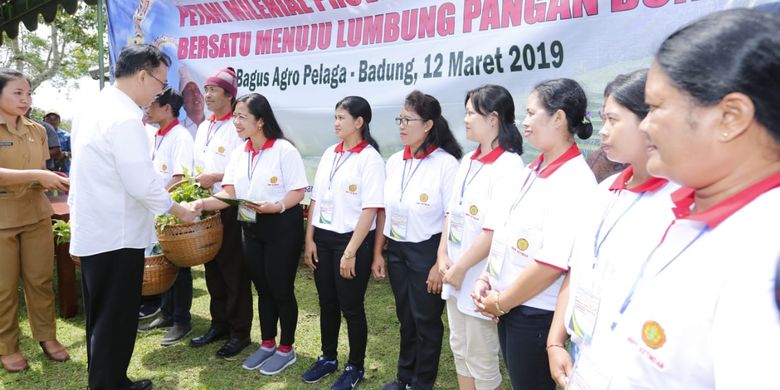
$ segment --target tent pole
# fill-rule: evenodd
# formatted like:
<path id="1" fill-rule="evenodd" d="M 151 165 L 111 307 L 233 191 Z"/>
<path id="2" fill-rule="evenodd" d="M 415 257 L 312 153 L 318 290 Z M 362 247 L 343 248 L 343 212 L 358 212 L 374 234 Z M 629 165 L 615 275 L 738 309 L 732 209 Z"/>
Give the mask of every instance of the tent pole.
<path id="1" fill-rule="evenodd" d="M 99 84 L 101 91 L 104 87 L 104 65 L 103 61 L 104 57 L 103 36 L 104 35 L 103 8 L 103 0 L 97 0 L 97 16 L 98 32 L 97 36 L 98 40 L 98 51 L 99 57 L 98 62 L 99 80 Z"/>

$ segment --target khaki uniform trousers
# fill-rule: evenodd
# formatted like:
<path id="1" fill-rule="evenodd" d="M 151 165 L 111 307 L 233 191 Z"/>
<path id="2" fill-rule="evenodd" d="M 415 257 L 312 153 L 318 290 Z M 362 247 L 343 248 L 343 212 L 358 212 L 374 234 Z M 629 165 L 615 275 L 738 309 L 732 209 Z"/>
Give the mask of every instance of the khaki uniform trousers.
<path id="1" fill-rule="evenodd" d="M 34 340 L 41 341 L 55 340 L 56 330 L 53 287 L 52 289 L 53 259 L 54 254 L 51 219 L 46 218 L 35 223 L 19 227 L 0 229 L 0 355 L 8 355 L 17 351 L 20 332 L 18 324 L 18 289 L 20 277 L 22 281 L 29 320 Z"/>

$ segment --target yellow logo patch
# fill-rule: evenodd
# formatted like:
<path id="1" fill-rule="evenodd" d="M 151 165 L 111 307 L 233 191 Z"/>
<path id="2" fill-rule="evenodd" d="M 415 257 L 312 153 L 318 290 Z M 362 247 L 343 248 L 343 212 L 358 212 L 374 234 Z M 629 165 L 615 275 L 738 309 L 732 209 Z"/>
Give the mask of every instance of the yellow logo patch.
<path id="1" fill-rule="evenodd" d="M 162 164 L 161 168 L 162 172 L 167 172 L 168 170 L 168 168 L 166 164 Z"/>
<path id="2" fill-rule="evenodd" d="M 217 150 L 219 154 L 224 154 L 225 152 L 225 148 L 223 146 L 219 146 Z"/>
<path id="3" fill-rule="evenodd" d="M 428 194 L 422 193 L 419 197 L 420 202 L 427 202 L 429 198 Z"/>
<path id="4" fill-rule="evenodd" d="M 664 345 L 666 340 L 665 332 L 663 328 L 655 321 L 646 321 L 643 326 L 642 331 L 642 339 L 644 343 L 648 346 L 653 349 L 657 349 Z"/>
<path id="5" fill-rule="evenodd" d="M 278 181 L 278 177 L 274 176 L 273 175 L 270 179 L 270 183 L 272 184 L 276 184 Z"/>
<path id="6" fill-rule="evenodd" d="M 524 251 L 529 248 L 529 242 L 525 239 L 523 238 L 521 238 L 517 240 L 516 245 L 519 250 Z"/>
<path id="7" fill-rule="evenodd" d="M 471 205 L 469 208 L 469 212 L 472 216 L 476 216 L 478 213 L 478 207 L 475 205 Z"/>
<path id="8" fill-rule="evenodd" d="M 357 185 L 355 184 L 350 184 L 348 188 L 348 191 L 351 193 L 355 193 L 357 190 Z"/>

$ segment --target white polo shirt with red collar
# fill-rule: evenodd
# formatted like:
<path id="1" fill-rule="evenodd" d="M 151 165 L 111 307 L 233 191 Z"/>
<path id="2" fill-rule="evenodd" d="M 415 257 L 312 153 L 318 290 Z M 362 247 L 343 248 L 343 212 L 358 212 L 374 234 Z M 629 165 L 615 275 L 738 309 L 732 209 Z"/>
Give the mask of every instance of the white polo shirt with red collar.
<path id="1" fill-rule="evenodd" d="M 501 194 L 515 192 L 524 164 L 519 154 L 504 151 L 501 147 L 496 147 L 480 159 L 481 149 L 477 148 L 474 152 L 463 158 L 455 176 L 447 212 L 449 216 L 447 244 L 448 256 L 453 263 L 458 262 L 460 258 L 473 244 L 485 227 L 486 215 L 491 214 L 507 216 L 501 209 L 492 214 L 490 209 L 499 208 L 497 199 L 502 198 Z M 476 311 L 470 294 L 477 279 L 485 268 L 485 259 L 482 260 L 467 270 L 459 290 L 448 284 L 442 286 L 442 299 L 456 298 L 459 311 L 464 314 L 479 318 L 488 319 Z"/>
<path id="2" fill-rule="evenodd" d="M 180 124 L 178 120 L 174 120 L 167 126 L 161 129 L 151 128 L 155 130 L 150 134 L 150 138 L 152 153 L 152 158 L 155 169 L 165 183 L 168 183 L 174 175 L 183 175 L 185 169 L 192 173 L 193 167 L 194 155 L 194 142 L 192 137 L 188 130 Z"/>
<path id="3" fill-rule="evenodd" d="M 595 178 L 575 143 L 562 155 L 543 169 L 540 169 L 545 155 L 541 155 L 524 169 L 520 176 L 521 185 L 519 191 L 505 195 L 499 202 L 509 205 L 508 216 L 491 213 L 487 218 L 486 227 L 494 230 L 487 268 L 492 289 L 500 292 L 509 287 L 533 261 L 564 271 L 568 270 L 568 261 L 577 231 L 581 210 L 588 205 L 581 201 L 597 187 Z M 522 305 L 547 310 L 554 310 L 563 278 L 563 275 L 545 290 L 527 301 Z M 506 214 L 507 210 L 501 210 L 500 214 Z"/>
<path id="4" fill-rule="evenodd" d="M 246 140 L 243 148 L 237 148 L 233 151 L 230 161 L 226 167 L 222 183 L 223 186 L 230 185 L 234 186 L 237 198 L 249 200 L 256 203 L 281 201 L 289 191 L 302 189 L 308 186 L 303 161 L 299 152 L 290 142 L 284 139 L 269 139 L 255 152 L 251 139 Z"/>
<path id="5" fill-rule="evenodd" d="M 680 187 L 664 179 L 652 177 L 634 188 L 627 188 L 626 184 L 633 175 L 633 166 L 606 179 L 600 183 L 591 197 L 582 203 L 585 210 L 569 263 L 570 267 L 569 298 L 564 321 L 573 342 L 577 343 L 581 351 L 598 341 L 594 334 L 602 332 L 600 328 L 609 327 L 618 311 L 624 294 L 629 290 L 641 263 L 637 258 L 649 254 L 663 235 L 667 226 L 673 219 L 671 193 Z"/>
<path id="6" fill-rule="evenodd" d="M 683 188 L 673 194 L 675 219 L 651 256 L 640 259 L 647 264 L 634 279 L 637 283 L 623 300 L 622 314 L 616 318 L 609 342 L 609 350 L 586 366 L 575 369 L 575 379 L 593 377 L 594 365 L 606 378 L 600 388 L 621 389 L 762 389 L 775 387 L 774 374 L 778 366 L 777 352 L 780 348 L 780 317 L 774 303 L 775 266 L 780 256 L 780 218 L 780 171 L 701 213 L 691 214 L 694 198 L 694 190 Z"/>
<path id="7" fill-rule="evenodd" d="M 232 120 L 232 112 L 218 119 L 213 115 L 200 124 L 194 142 L 194 152 L 195 168 L 201 167 L 204 173 L 224 173 L 233 150 L 240 146 L 244 143 L 239 137 Z M 213 193 L 218 193 L 221 189 L 220 183 L 215 183 L 212 189 Z"/>
<path id="8" fill-rule="evenodd" d="M 393 241 L 418 243 L 429 239 L 436 234 L 441 233 L 446 209 L 451 194 L 453 181 L 459 163 L 454 157 L 442 149 L 435 146 L 422 155 L 413 157 L 409 145 L 404 150 L 393 154 L 388 160 L 386 166 L 386 180 L 384 186 L 384 206 L 386 214 L 386 220 L 383 233 Z"/>
<path id="9" fill-rule="evenodd" d="M 383 188 L 385 180 L 384 162 L 378 151 L 365 141 L 348 150 L 344 150 L 342 142 L 325 149 L 318 167 L 311 199 L 316 201 L 312 221 L 316 227 L 338 233 L 350 233 L 354 230 L 362 210 L 366 208 L 384 208 L 383 193 Z M 375 229 L 376 225 L 375 220 L 371 224 L 371 230 Z"/>

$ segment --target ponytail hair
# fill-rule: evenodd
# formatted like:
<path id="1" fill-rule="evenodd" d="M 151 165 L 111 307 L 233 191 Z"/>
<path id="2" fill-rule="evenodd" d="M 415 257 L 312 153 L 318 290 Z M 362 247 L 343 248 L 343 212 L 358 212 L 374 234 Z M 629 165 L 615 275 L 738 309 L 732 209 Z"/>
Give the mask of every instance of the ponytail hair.
<path id="1" fill-rule="evenodd" d="M 417 150 L 412 151 L 414 156 L 420 151 L 428 150 L 432 146 L 439 147 L 459 160 L 463 155 L 462 149 L 452 133 L 447 121 L 442 115 L 441 105 L 435 97 L 415 90 L 406 97 L 405 102 L 405 106 L 418 114 L 422 119 L 432 121 L 433 125 L 420 146 Z"/>
<path id="2" fill-rule="evenodd" d="M 375 139 L 371 136 L 369 126 L 372 116 L 372 111 L 370 105 L 367 100 L 359 96 L 347 96 L 339 101 L 336 105 L 335 109 L 341 108 L 345 110 L 354 118 L 363 117 L 363 125 L 360 130 L 362 139 L 366 141 L 369 144 L 378 152 L 380 151 L 378 144 Z"/>
<path id="3" fill-rule="evenodd" d="M 567 128 L 570 133 L 575 135 L 584 140 L 589 138 L 593 132 L 593 126 L 590 120 L 586 115 L 587 103 L 587 98 L 584 91 L 579 83 L 571 79 L 565 78 L 542 81 L 534 87 L 533 91 L 537 93 L 542 104 L 546 111 L 551 115 L 560 110 L 564 111 L 567 121 Z"/>
<path id="4" fill-rule="evenodd" d="M 472 90 L 467 93 L 464 105 L 470 100 L 475 111 L 484 117 L 494 112 L 498 115 L 499 123 L 499 131 L 497 139 L 499 146 L 506 151 L 520 155 L 523 153 L 523 142 L 520 132 L 515 123 L 515 108 L 513 98 L 507 89 L 501 86 L 488 84 Z"/>

